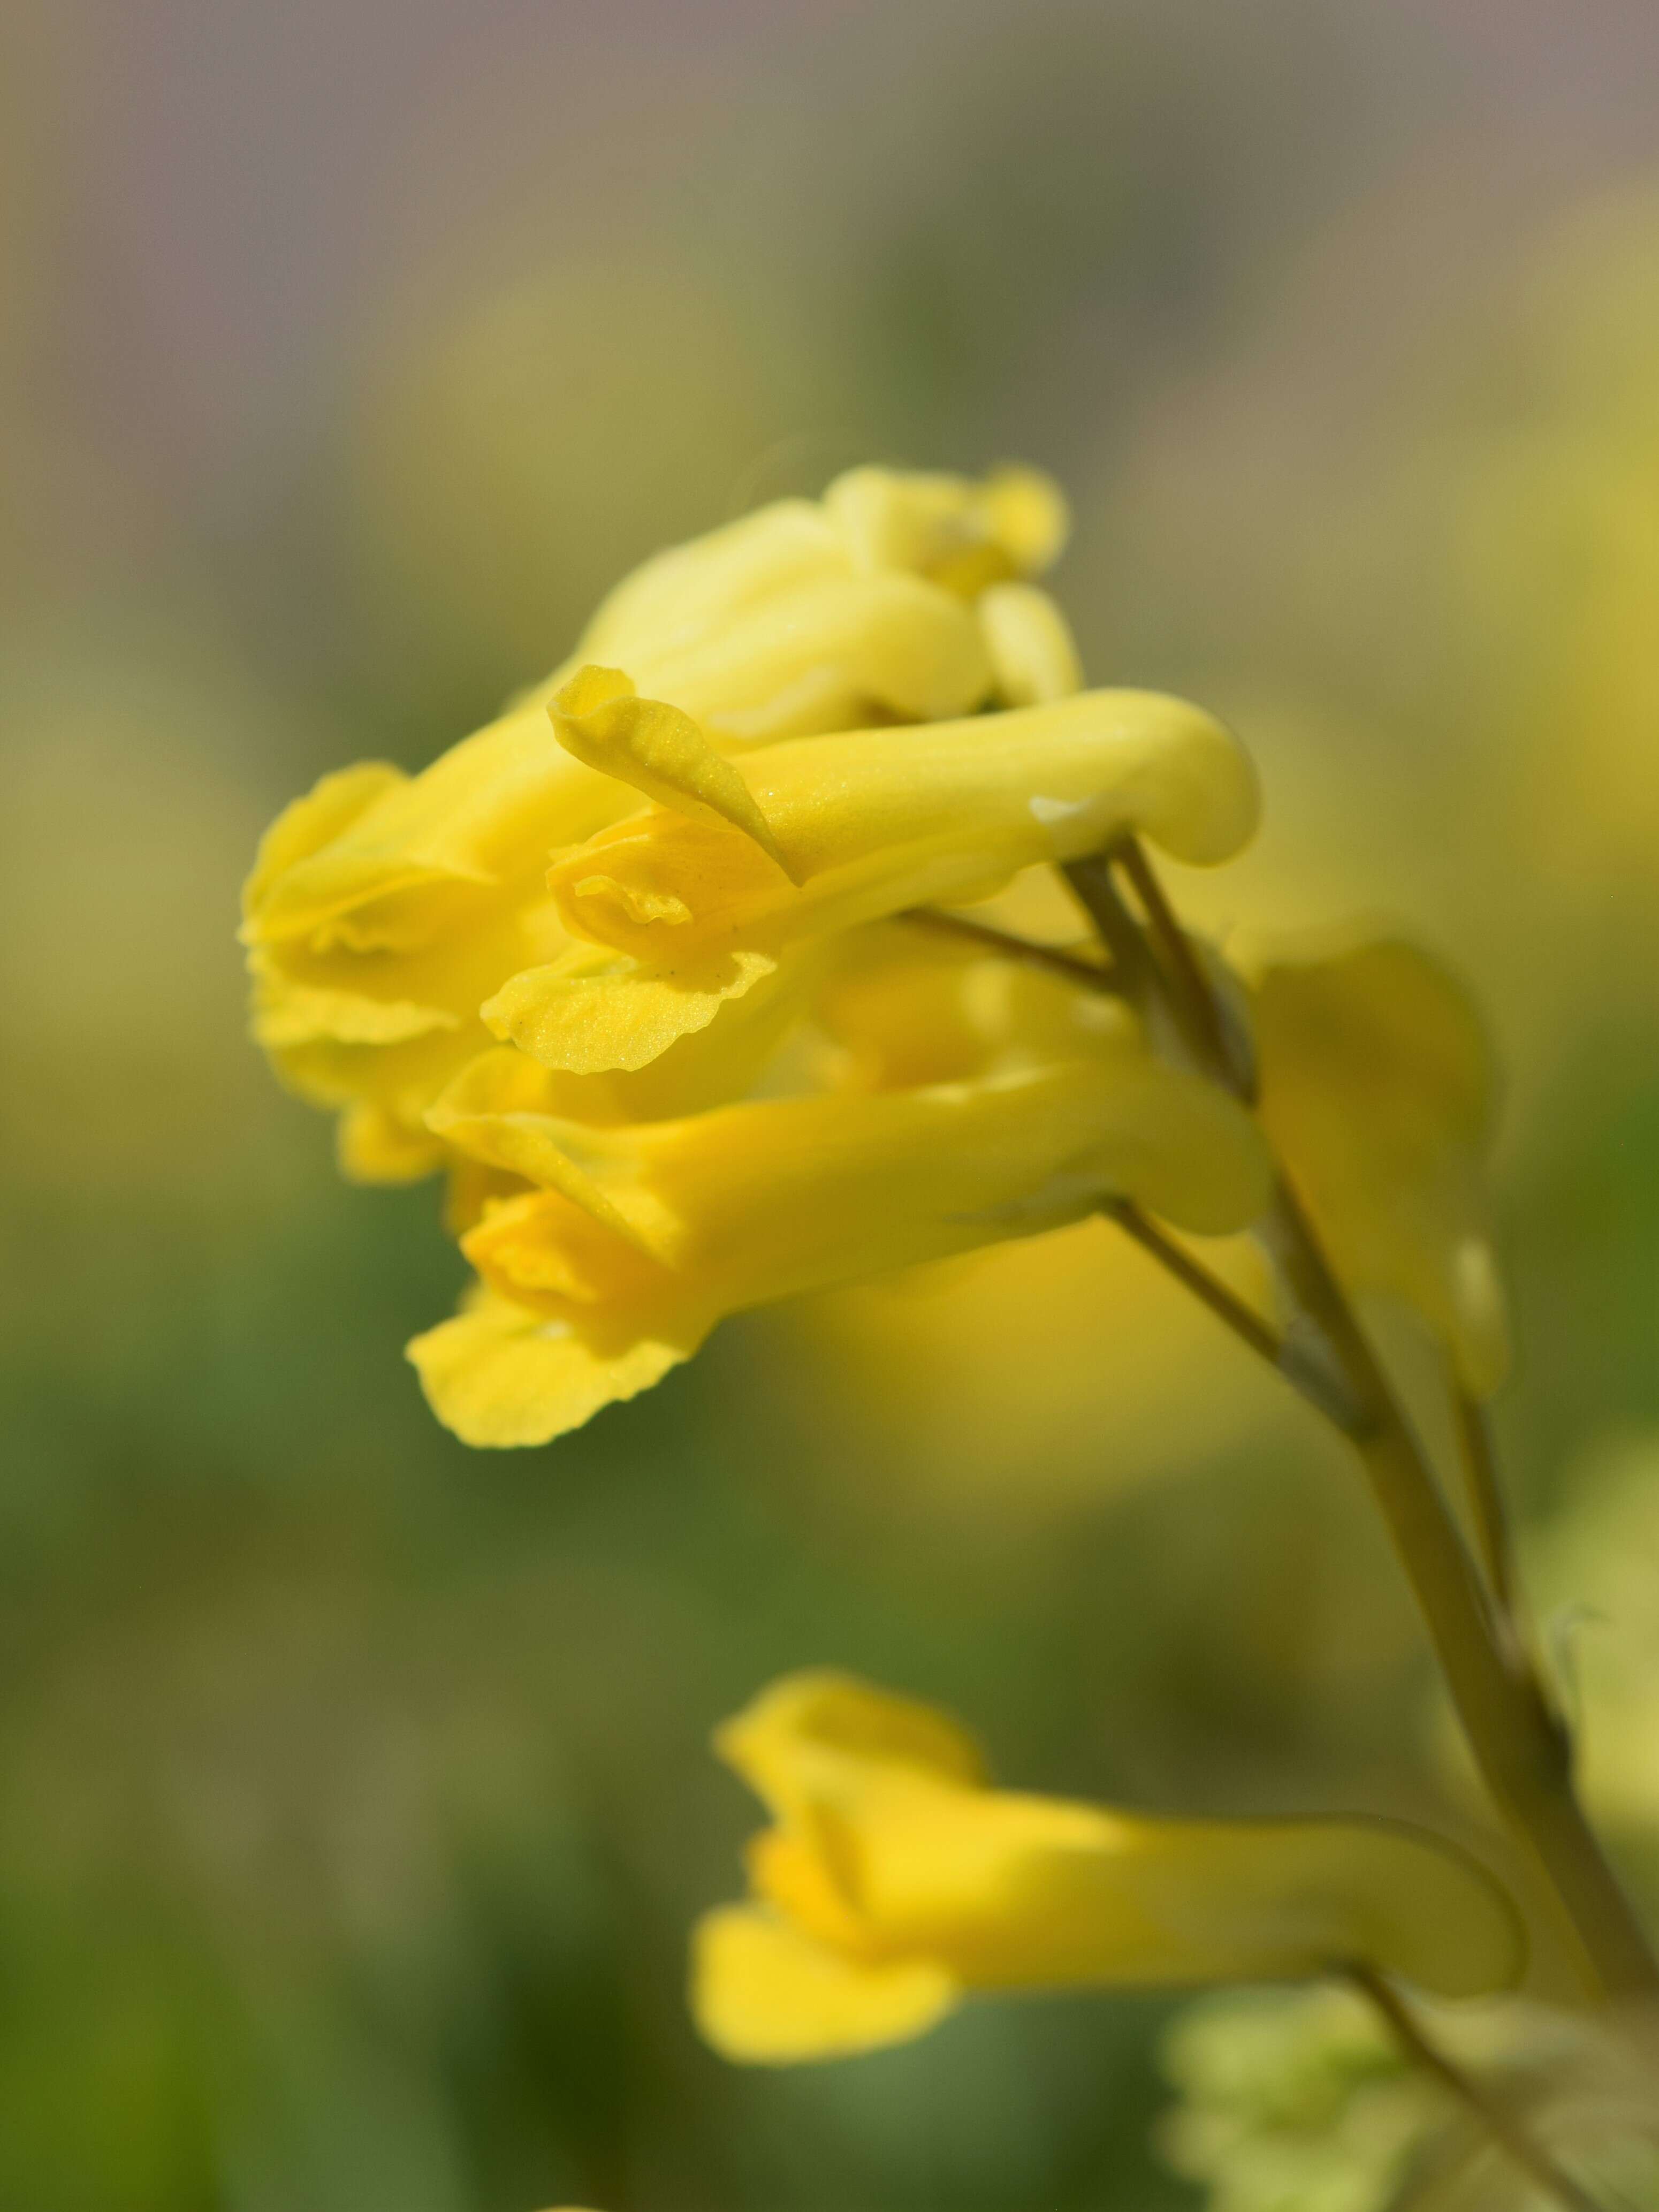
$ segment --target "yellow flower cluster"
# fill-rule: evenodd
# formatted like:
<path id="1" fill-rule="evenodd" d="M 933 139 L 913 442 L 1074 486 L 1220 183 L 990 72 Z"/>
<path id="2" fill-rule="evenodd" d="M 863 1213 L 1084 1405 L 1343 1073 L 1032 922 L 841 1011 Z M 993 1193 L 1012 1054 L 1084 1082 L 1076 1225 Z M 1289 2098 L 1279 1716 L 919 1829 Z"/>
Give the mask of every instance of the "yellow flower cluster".
<path id="1" fill-rule="evenodd" d="M 373 763 L 326 778 L 268 832 L 245 898 L 256 1034 L 288 1084 L 339 1115 L 343 1169 L 367 1182 L 448 1172 L 451 1221 L 478 1279 L 459 1316 L 416 1339 L 410 1352 L 439 1417 L 474 1444 L 538 1444 L 655 1382 L 730 1312 L 1051 1229 L 1126 1198 L 1194 1234 L 1248 1229 L 1268 1200 L 1267 1131 L 1287 1144 L 1338 1257 L 1359 1280 L 1410 1298 L 1446 1338 L 1471 1389 L 1488 1389 L 1501 1368 L 1501 1319 L 1474 1170 L 1486 1119 L 1484 1064 L 1459 994 L 1406 947 L 1364 947 L 1334 962 L 1283 962 L 1255 978 L 1254 1010 L 1267 1085 L 1261 1122 L 1090 975 L 1036 971 L 980 939 L 918 927 L 911 916 L 981 902 L 1027 870 L 1086 858 L 1132 835 L 1191 865 L 1226 861 L 1254 833 L 1256 780 L 1237 740 L 1200 708 L 1146 691 L 1085 690 L 1065 618 L 1032 578 L 1057 556 L 1066 528 L 1060 494 L 1035 472 L 1009 469 L 982 481 L 865 468 L 650 560 L 603 604 L 570 659 L 501 717 L 415 776 Z"/>
<path id="2" fill-rule="evenodd" d="M 1188 865 L 1226 862 L 1255 829 L 1255 773 L 1233 736 L 1195 706 L 1142 690 L 1085 690 L 1065 618 L 1036 582 L 1066 534 L 1059 494 L 1028 471 L 970 480 L 862 469 L 652 560 L 611 593 L 568 661 L 499 719 L 415 777 L 373 763 L 326 779 L 270 830 L 246 896 L 257 1036 L 294 1089 L 339 1114 L 345 1171 L 372 1182 L 447 1173 L 451 1222 L 477 1279 L 460 1312 L 410 1347 L 437 1414 L 474 1444 L 538 1444 L 653 1383 L 729 1313 L 1042 1232 L 1123 1201 L 1189 1236 L 1228 1235 L 1287 1218 L 1274 1181 L 1282 1161 L 1346 1286 L 1403 1299 L 1432 1330 L 1470 1396 L 1495 1388 L 1504 1363 L 1503 1309 L 1480 1180 L 1492 1094 L 1486 1044 L 1463 994 L 1422 953 L 1386 939 L 1224 966 L 1208 949 L 1114 938 L 1116 961 L 1016 944 L 961 913 L 1036 870 L 1119 854 L 1159 927 L 1137 839 Z M 708 1915 L 695 1942 L 693 2003 L 708 2039 L 732 2058 L 774 2063 L 865 2049 L 916 2034 L 975 1991 L 1295 1978 L 1361 1967 L 1455 1997 L 1510 1986 L 1522 1966 L 1521 1925 L 1505 1893 L 1450 1845 L 1404 1826 L 1349 1818 L 1254 1822 L 1164 1819 L 993 1789 L 974 1743 L 945 1717 L 844 1676 L 817 1672 L 783 1680 L 720 1732 L 720 1747 L 773 1816 L 750 1853 L 751 1900 Z M 1175 994 L 1137 990 L 1136 958 L 1209 978 L 1237 1034 L 1224 1050 L 1181 1030 Z"/>

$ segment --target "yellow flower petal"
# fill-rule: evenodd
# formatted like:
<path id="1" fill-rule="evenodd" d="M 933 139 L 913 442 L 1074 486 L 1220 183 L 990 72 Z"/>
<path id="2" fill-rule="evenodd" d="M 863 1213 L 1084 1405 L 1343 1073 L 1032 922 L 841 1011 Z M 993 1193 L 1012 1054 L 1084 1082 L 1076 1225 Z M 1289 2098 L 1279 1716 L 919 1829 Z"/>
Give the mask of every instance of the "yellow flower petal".
<path id="1" fill-rule="evenodd" d="M 714 954 L 668 972 L 655 971 L 626 957 L 594 957 L 594 947 L 578 947 L 556 963 L 517 974 L 483 1006 L 482 1018 L 495 1036 L 514 1044 L 546 1066 L 582 1076 L 643 1070 L 670 1049 L 708 1027 L 723 1006 L 780 976 L 781 962 L 771 954 L 750 947 Z"/>
<path id="2" fill-rule="evenodd" d="M 823 1821 L 830 1848 L 872 1937 L 886 1955 L 929 1957 L 975 1989 L 1092 1986 L 1164 1986 L 1316 1977 L 1357 1960 L 1399 1974 L 1446 1996 L 1470 1996 L 1512 1984 L 1523 1964 L 1522 1923 L 1503 1892 L 1468 1857 L 1422 1832 L 1364 1820 L 1240 1821 L 1157 1820 L 1012 1792 L 964 1792 L 915 1785 L 855 1793 Z"/>
<path id="3" fill-rule="evenodd" d="M 953 722 L 796 740 L 747 756 L 744 780 L 804 884 L 784 883 L 753 842 L 723 824 L 660 814 L 636 817 L 598 835 L 554 865 L 548 884 L 572 933 L 666 966 L 700 947 L 842 928 L 924 902 L 958 902 L 988 894 L 1026 865 L 1077 858 L 1135 830 L 1188 862 L 1215 863 L 1239 850 L 1255 830 L 1259 798 L 1251 765 L 1229 732 L 1200 709 L 1159 694 L 1099 691 L 1051 704 Z"/>
<path id="4" fill-rule="evenodd" d="M 860 566 L 873 570 L 906 570 L 933 578 L 967 598 L 994 583 L 1044 569 L 1057 557 L 1068 528 L 1065 502 L 1056 486 L 1037 471 L 1004 470 L 983 484 L 946 473 L 908 472 L 867 466 L 849 471 L 825 490 L 823 506 Z"/>
<path id="5" fill-rule="evenodd" d="M 462 1244 L 480 1275 L 510 1307 L 564 1324 L 604 1352 L 574 1395 L 563 1364 L 548 1365 L 550 1404 L 533 1419 L 539 1437 L 558 1432 L 605 1401 L 605 1376 L 615 1371 L 624 1395 L 641 1386 L 624 1356 L 630 1345 L 694 1346 L 722 1314 L 1034 1233 L 1085 1215 L 1106 1194 L 1126 1194 L 1198 1230 L 1236 1228 L 1263 1206 L 1269 1170 L 1255 1124 L 1221 1091 L 1152 1060 L 1139 1046 L 1132 1016 L 1116 1009 L 1123 1032 L 1073 1062 L 910 1091 L 776 1099 L 721 1108 L 670 1121 L 605 1127 L 543 1112 L 546 1073 L 513 1053 L 485 1055 L 468 1069 L 433 1122 L 449 1146 L 540 1187 L 487 1207 Z"/>
<path id="6" fill-rule="evenodd" d="M 543 1116 L 519 1115 L 516 1161 L 529 1161 L 532 1124 L 545 1183 L 575 1197 L 580 1188 L 602 1194 L 605 1218 L 621 1215 L 641 1247 L 703 1286 L 711 1302 L 727 1311 L 1028 1234 L 1085 1214 L 1105 1195 L 1129 1195 L 1199 1233 L 1224 1233 L 1256 1217 L 1265 1200 L 1267 1165 L 1252 1123 L 1225 1095 L 1129 1047 L 1060 1066 L 913 1091 L 738 1103 L 670 1122 L 604 1128 Z M 495 1164 L 507 1164 L 486 1114 L 444 1122 L 450 1142 L 489 1145 Z M 542 1225 L 555 1243 L 568 1225 L 556 1211 Z M 598 1213 L 599 1199 L 577 1198 Z"/>
<path id="7" fill-rule="evenodd" d="M 979 604 L 979 616 L 999 698 L 1010 708 L 1039 705 L 1076 695 L 1083 687 L 1082 665 L 1068 623 L 1050 595 L 1034 586 L 1009 583 L 987 589 Z"/>
<path id="8" fill-rule="evenodd" d="M 254 866 L 243 890 L 244 915 L 250 919 L 264 909 L 276 883 L 292 868 L 345 833 L 374 803 L 408 781 L 403 771 L 387 763 L 369 762 L 326 775 L 305 795 L 285 808 L 260 840 Z"/>
<path id="9" fill-rule="evenodd" d="M 788 500 L 654 558 L 613 592 L 584 635 L 579 657 L 625 670 L 644 696 L 674 703 L 724 744 L 761 744 L 895 718 L 930 719 L 963 714 L 980 703 L 990 685 L 989 665 L 971 612 L 957 593 L 902 568 L 870 568 L 820 505 Z"/>
<path id="10" fill-rule="evenodd" d="M 1482 1166 L 1493 1116 L 1495 1084 L 1489 1046 L 1474 1008 L 1460 986 L 1430 956 L 1403 942 L 1380 939 L 1328 957 L 1279 960 L 1259 969 L 1255 992 L 1263 1122 L 1288 1163 L 1342 1273 L 1357 1285 L 1393 1294 L 1416 1308 L 1448 1345 L 1465 1387 L 1484 1397 L 1500 1384 L 1508 1366 L 1508 1333 L 1502 1281 L 1491 1242 Z"/>
<path id="11" fill-rule="evenodd" d="M 912 2039 L 933 2026 L 957 2003 L 959 1992 L 945 1971 L 925 1960 L 887 1965 L 855 1962 L 797 1932 L 781 1918 L 751 1908 L 731 1905 L 706 1914 L 694 1930 L 691 1995 L 696 2025 L 711 2046 L 738 2063 L 783 2064 L 852 2054 Z"/>
<path id="12" fill-rule="evenodd" d="M 394 1184 L 421 1180 L 443 1164 L 444 1148 L 441 1141 L 422 1129 L 409 1127 L 395 1115 L 379 1104 L 365 1102 L 352 1105 L 343 1115 L 338 1127 L 337 1149 L 341 1171 L 350 1181 L 373 1184 Z"/>
<path id="13" fill-rule="evenodd" d="M 611 590 L 587 626 L 578 649 L 580 659 L 632 667 L 635 656 L 723 628 L 760 601 L 788 594 L 800 586 L 847 575 L 850 567 L 841 538 L 818 504 L 801 498 L 774 503 L 647 560 Z"/>
<path id="14" fill-rule="evenodd" d="M 783 1679 L 717 1734 L 716 1747 L 760 1791 L 779 1822 L 750 1852 L 762 1923 L 787 1925 L 812 1958 L 827 1952 L 853 1977 L 927 1966 L 961 1991 L 1171 1985 L 1305 1978 L 1365 1962 L 1453 1997 L 1511 1986 L 1525 1964 L 1523 1926 L 1505 1892 L 1459 1850 L 1404 1825 L 1351 1819 L 1262 1822 L 1160 1819 L 988 1787 L 972 1745 L 947 1717 L 846 1676 L 814 1672 Z M 759 2012 L 780 2057 L 791 2055 L 787 2014 L 793 1984 L 784 1972 Z M 698 1954 L 699 2013 L 724 2027 L 722 1962 Z M 817 2055 L 819 2031 L 807 2013 L 796 2056 Z"/>
<path id="15" fill-rule="evenodd" d="M 696 1340 L 638 1340 L 609 1349 L 563 1322 L 484 1293 L 457 1316 L 415 1338 L 406 1348 L 434 1414 L 464 1442 L 477 1447 L 535 1446 L 582 1424 L 604 1405 L 630 1398 L 652 1385 L 696 1349 Z"/>
<path id="16" fill-rule="evenodd" d="M 780 1818 L 801 1814 L 811 1801 L 815 1754 L 828 1753 L 832 1762 L 850 1757 L 874 1766 L 889 1764 L 917 1775 L 974 1788 L 987 1782 L 988 1771 L 981 1748 L 954 1717 L 929 1705 L 876 1688 L 857 1676 L 834 1668 L 800 1670 L 781 1678 L 714 1732 L 714 1750 Z"/>
<path id="17" fill-rule="evenodd" d="M 562 686 L 549 702 L 549 714 L 560 744 L 588 766 L 633 787 L 657 803 L 696 818 L 708 811 L 751 838 L 787 876 L 790 869 L 740 772 L 714 750 L 696 723 L 678 708 L 637 697 L 631 679 L 617 671 L 589 664 Z"/>
<path id="18" fill-rule="evenodd" d="M 433 941 L 453 912 L 453 892 L 495 886 L 535 866 L 550 848 L 585 836 L 629 804 L 614 784 L 574 758 L 555 738 L 541 704 L 532 699 L 445 753 L 418 776 L 385 780 L 377 795 L 331 837 L 278 870 L 257 871 L 245 935 L 249 942 L 270 945 L 299 939 L 318 950 L 339 944 L 361 951 L 411 951 Z"/>

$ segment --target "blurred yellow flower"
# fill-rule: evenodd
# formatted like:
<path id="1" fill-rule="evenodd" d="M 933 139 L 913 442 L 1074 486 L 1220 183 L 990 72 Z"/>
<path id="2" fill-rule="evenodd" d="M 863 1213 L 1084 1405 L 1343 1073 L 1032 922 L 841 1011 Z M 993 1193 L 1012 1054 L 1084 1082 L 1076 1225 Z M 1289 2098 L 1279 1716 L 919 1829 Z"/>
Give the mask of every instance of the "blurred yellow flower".
<path id="1" fill-rule="evenodd" d="M 1453 1997 L 1512 1986 L 1524 1960 L 1521 1923 L 1505 1893 L 1471 1861 L 1442 1841 L 1395 1823 L 1354 1819 L 1237 1821 L 1161 1819 L 991 1788 L 975 1743 L 947 1715 L 835 1672 L 810 1672 L 783 1678 L 717 1733 L 717 1750 L 764 1801 L 775 1821 L 750 1846 L 750 1902 L 711 1911 L 695 1934 L 691 1999 L 702 2033 L 729 2058 L 780 2064 L 876 2048 L 921 2033 L 972 1992 L 1304 1979 L 1362 1961 Z"/>
<path id="2" fill-rule="evenodd" d="M 1483 1166 L 1494 1115 L 1496 1085 L 1489 1045 L 1477 1012 L 1461 985 L 1432 957 L 1404 941 L 1377 938 L 1333 953 L 1279 957 L 1256 969 L 1254 1000 L 1262 1122 L 1310 1209 L 1343 1279 L 1352 1287 L 1389 1293 L 1416 1310 L 1446 1346 L 1462 1388 L 1476 1397 L 1488 1396 L 1504 1380 L 1509 1357 L 1504 1287 L 1492 1243 Z"/>

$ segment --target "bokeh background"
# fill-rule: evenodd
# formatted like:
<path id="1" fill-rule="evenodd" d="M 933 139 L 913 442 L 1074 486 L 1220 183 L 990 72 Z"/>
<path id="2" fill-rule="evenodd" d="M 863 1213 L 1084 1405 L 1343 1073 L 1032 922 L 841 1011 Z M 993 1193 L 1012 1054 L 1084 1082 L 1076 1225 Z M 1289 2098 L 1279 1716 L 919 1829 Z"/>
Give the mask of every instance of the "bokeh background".
<path id="1" fill-rule="evenodd" d="M 625 2212 L 1143 2212 L 1200 2201 L 1152 2152 L 1164 2003 L 1079 2000 L 972 2008 L 915 2049 L 795 2074 L 738 2073 L 696 2045 L 682 2002 L 685 1927 L 736 1885 L 751 1808 L 706 1753 L 708 1728 L 778 1669 L 829 1661 L 957 1707 L 1017 1783 L 1176 1808 L 1428 1809 L 1453 1801 L 1413 1620 L 1344 1461 L 1101 1224 L 1005 1254 L 927 1291 L 880 1288 L 728 1327 L 692 1368 L 546 1451 L 469 1455 L 428 1419 L 398 1347 L 450 1305 L 459 1273 L 429 1194 L 342 1188 L 324 1123 L 279 1094 L 243 1036 L 234 895 L 261 824 L 320 769 L 364 755 L 418 764 L 556 662 L 606 583 L 650 550 L 866 458 L 964 468 L 1029 458 L 1072 488 L 1078 529 L 1060 581 L 1095 678 L 1188 690 L 1239 724 L 1264 765 L 1271 827 L 1249 861 L 1178 892 L 1208 922 L 1275 930 L 1383 913 L 1443 945 L 1485 997 L 1510 1079 L 1498 1174 L 1523 1358 L 1499 1422 L 1552 1605 L 1573 1620 L 1613 1826 L 1641 1880 L 1659 1821 L 1659 18 L 1648 0 L 6 0 L 0 19 L 0 2203 L 21 2212 L 523 2212 L 566 2199 Z"/>

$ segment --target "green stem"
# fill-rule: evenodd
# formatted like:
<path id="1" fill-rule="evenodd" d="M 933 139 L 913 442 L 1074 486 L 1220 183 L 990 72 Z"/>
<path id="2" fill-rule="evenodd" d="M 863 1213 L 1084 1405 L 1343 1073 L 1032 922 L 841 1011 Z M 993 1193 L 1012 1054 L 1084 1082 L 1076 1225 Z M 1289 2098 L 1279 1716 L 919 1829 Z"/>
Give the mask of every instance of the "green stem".
<path id="1" fill-rule="evenodd" d="M 1506 2103 L 1476 2076 L 1468 2074 L 1431 2040 L 1408 2005 L 1386 1978 L 1368 1966 L 1357 1965 L 1348 1969 L 1348 1977 L 1378 2010 L 1407 2056 L 1441 2083 L 1517 2167 L 1568 2212 L 1604 2212 L 1595 2198 L 1554 2160 Z"/>
<path id="2" fill-rule="evenodd" d="M 1519 1591 L 1513 1546 L 1503 1496 L 1489 1420 L 1485 1407 L 1458 1384 L 1453 1391 L 1461 1456 L 1465 1473 L 1475 1539 L 1498 1608 L 1517 1627 Z"/>
<path id="3" fill-rule="evenodd" d="M 1305 1323 L 1332 1358 L 1352 1399 L 1353 1418 L 1339 1425 L 1354 1445 L 1417 1601 L 1474 1759 L 1498 1808 L 1528 1848 L 1578 1937 L 1589 1979 L 1604 1996 L 1659 1997 L 1659 1964 L 1575 1796 L 1570 1741 L 1521 1641 L 1495 1607 L 1423 1449 L 1290 1182 L 1282 1175 L 1265 1231 Z M 1146 915 L 1157 982 L 1194 1050 L 1216 1079 L 1245 1096 L 1249 1080 L 1229 1046 L 1226 1017 L 1143 854 L 1131 865 L 1120 848 Z M 1088 863 L 1067 870 L 1074 886 Z M 1097 902 L 1111 910 L 1093 881 Z"/>
<path id="4" fill-rule="evenodd" d="M 919 908 L 905 911 L 899 918 L 908 924 L 976 945 L 983 950 L 1055 973 L 1068 981 L 1110 995 L 1121 995 L 1121 986 L 1113 968 L 1098 961 L 1027 939 L 982 922 L 938 908 Z"/>

